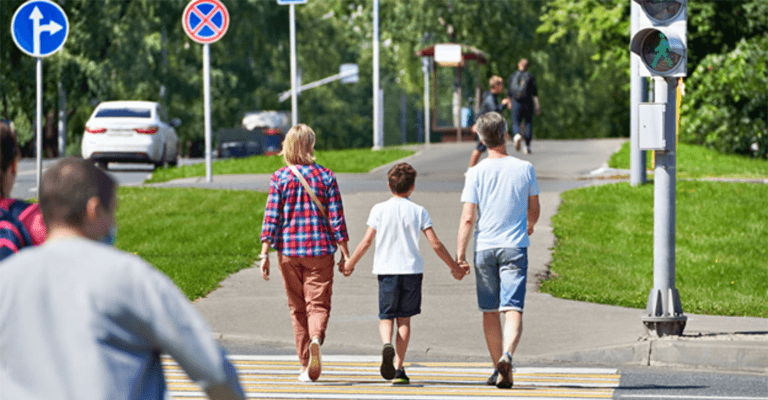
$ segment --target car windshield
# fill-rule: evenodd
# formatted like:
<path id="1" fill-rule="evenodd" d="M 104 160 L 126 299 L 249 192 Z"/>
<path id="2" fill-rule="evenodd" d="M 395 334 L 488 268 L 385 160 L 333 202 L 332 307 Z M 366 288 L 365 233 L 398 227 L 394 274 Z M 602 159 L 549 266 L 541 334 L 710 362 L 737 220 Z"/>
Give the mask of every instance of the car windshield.
<path id="1" fill-rule="evenodd" d="M 151 118 L 151 110 L 143 108 L 134 108 L 124 107 L 122 108 L 103 108 L 99 110 L 95 116 L 97 118 L 117 118 L 121 117 L 126 118 Z"/>

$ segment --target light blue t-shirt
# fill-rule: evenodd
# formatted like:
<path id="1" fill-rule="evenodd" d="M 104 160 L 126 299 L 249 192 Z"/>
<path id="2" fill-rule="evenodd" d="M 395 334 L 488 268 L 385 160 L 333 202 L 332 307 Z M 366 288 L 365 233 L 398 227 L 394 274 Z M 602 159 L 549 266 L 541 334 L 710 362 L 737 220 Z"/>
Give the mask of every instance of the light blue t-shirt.
<path id="1" fill-rule="evenodd" d="M 524 248 L 530 245 L 527 228 L 528 197 L 539 194 L 535 172 L 531 163 L 509 156 L 501 159 L 485 159 L 467 172 L 461 199 L 462 203 L 472 203 L 477 205 L 478 217 L 475 229 L 475 252 L 495 248 Z"/>
<path id="2" fill-rule="evenodd" d="M 419 236 L 421 232 L 433 225 L 428 213 L 424 207 L 417 204 L 406 198 L 393 197 L 389 200 L 375 205 L 371 210 L 367 224 L 376 231 L 373 273 L 382 275 L 413 274 L 423 273 L 424 267 L 424 261 L 419 250 Z"/>

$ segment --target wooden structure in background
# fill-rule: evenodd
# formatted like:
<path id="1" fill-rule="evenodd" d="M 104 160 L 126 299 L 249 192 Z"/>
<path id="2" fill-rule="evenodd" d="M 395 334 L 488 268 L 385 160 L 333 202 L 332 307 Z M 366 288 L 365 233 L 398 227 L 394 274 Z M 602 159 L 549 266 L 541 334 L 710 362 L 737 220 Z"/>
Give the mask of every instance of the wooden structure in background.
<path id="1" fill-rule="evenodd" d="M 480 78 L 480 65 L 485 65 L 487 62 L 487 57 L 484 52 L 468 45 L 453 43 L 445 43 L 431 46 L 420 50 L 414 53 L 418 57 L 429 57 L 433 58 L 432 67 L 432 95 L 430 100 L 431 118 L 431 131 L 440 133 L 442 137 L 441 142 L 450 142 L 474 140 L 474 135 L 469 127 L 463 128 L 457 122 L 456 114 L 453 116 L 454 126 L 447 126 L 441 127 L 437 126 L 436 101 L 437 95 L 436 91 L 437 81 L 437 65 L 458 68 L 458 84 L 454 89 L 454 96 L 461 98 L 461 81 L 462 71 L 465 69 L 467 60 L 474 60 L 477 65 L 477 82 L 474 112 L 478 112 L 482 95 L 482 88 Z M 437 46 L 439 59 L 441 46 L 447 47 L 454 46 L 460 46 L 460 59 L 443 62 L 439 60 L 434 60 Z"/>

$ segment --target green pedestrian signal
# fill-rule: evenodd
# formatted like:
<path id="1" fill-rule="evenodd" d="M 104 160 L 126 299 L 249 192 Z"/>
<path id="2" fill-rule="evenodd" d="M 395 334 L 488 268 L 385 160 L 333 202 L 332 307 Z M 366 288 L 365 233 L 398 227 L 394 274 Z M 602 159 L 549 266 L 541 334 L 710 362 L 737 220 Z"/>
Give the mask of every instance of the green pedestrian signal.
<path id="1" fill-rule="evenodd" d="M 641 76 L 662 76 L 677 77 L 686 76 L 687 52 L 687 0 L 632 0 L 640 4 L 642 11 L 635 30 L 633 30 L 630 47 L 631 51 L 639 56 L 641 60 L 639 72 Z"/>

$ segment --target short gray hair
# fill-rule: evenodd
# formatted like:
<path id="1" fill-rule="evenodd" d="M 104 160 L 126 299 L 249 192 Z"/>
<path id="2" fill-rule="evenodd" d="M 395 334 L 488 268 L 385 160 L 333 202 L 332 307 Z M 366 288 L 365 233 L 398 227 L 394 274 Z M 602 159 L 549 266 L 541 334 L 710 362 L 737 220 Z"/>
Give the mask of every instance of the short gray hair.
<path id="1" fill-rule="evenodd" d="M 505 144 L 507 131 L 507 124 L 505 118 L 500 114 L 496 112 L 489 112 L 480 116 L 477 121 L 476 130 L 481 141 L 489 148 L 494 148 Z"/>

